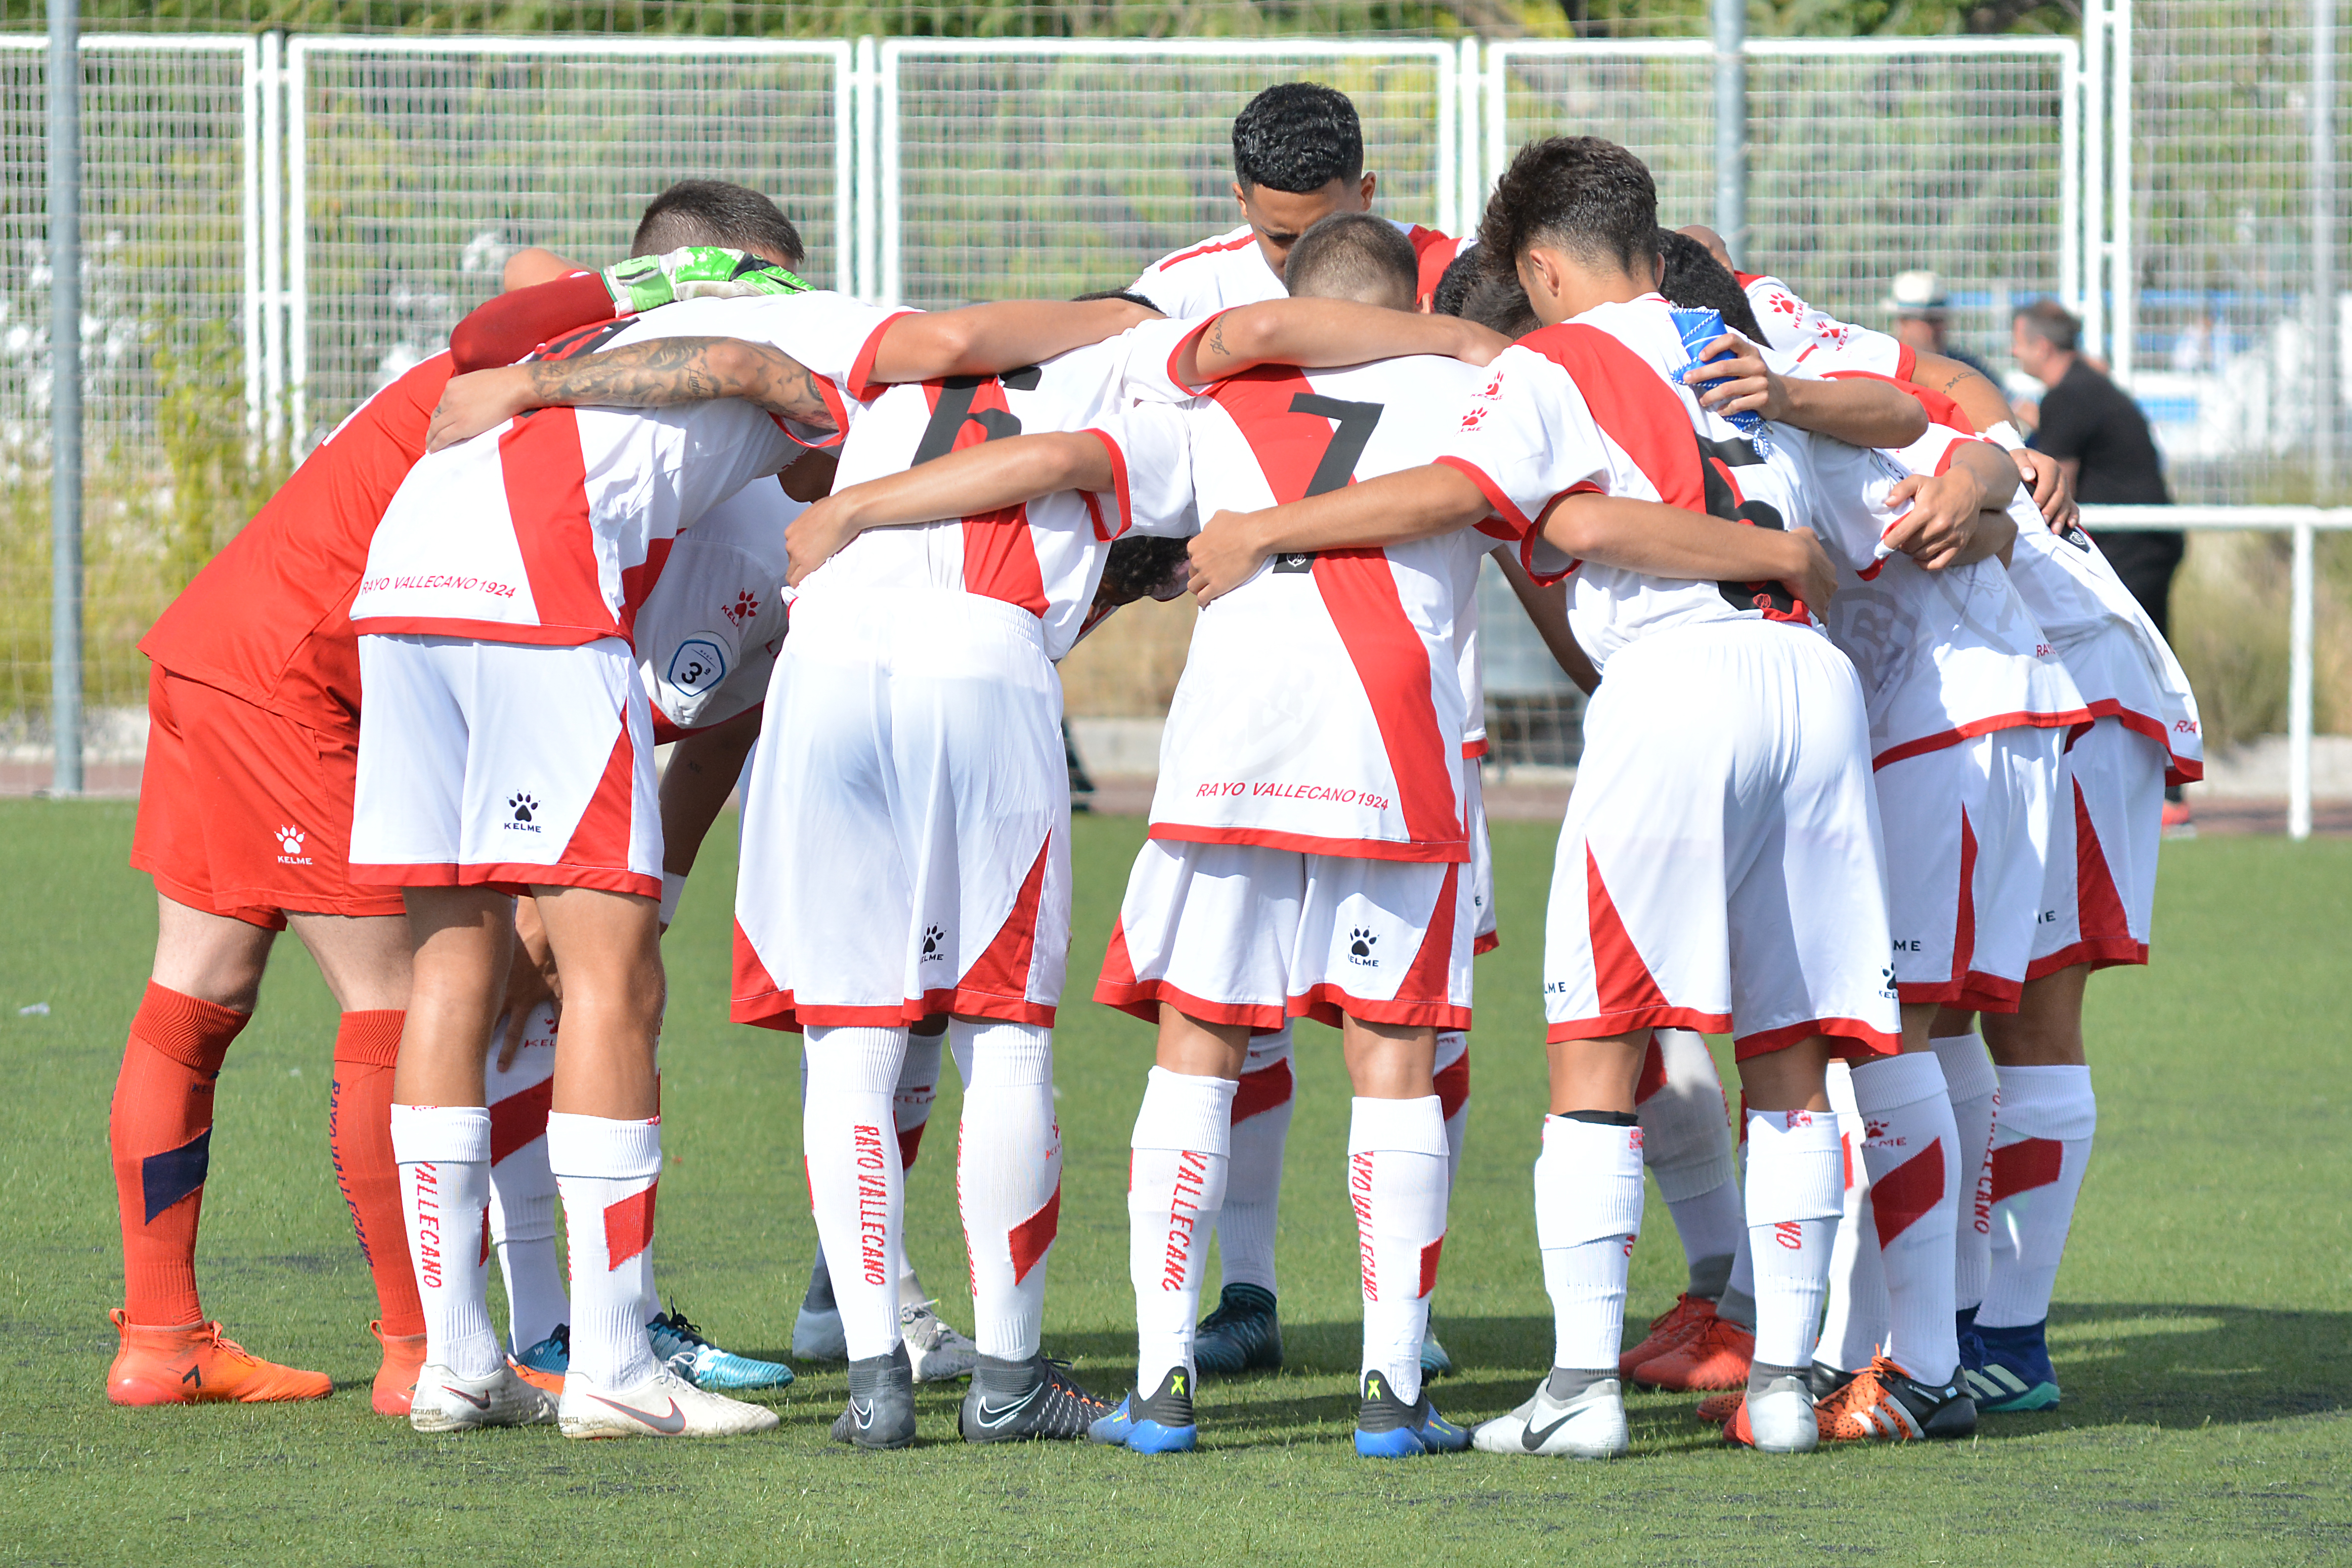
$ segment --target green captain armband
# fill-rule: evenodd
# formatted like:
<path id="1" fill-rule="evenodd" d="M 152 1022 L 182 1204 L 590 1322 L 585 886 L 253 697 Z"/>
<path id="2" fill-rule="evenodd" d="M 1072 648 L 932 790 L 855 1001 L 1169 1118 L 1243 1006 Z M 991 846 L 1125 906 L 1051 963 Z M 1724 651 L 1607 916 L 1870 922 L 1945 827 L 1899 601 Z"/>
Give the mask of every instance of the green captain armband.
<path id="1" fill-rule="evenodd" d="M 687 299 L 787 295 L 809 290 L 809 285 L 790 271 L 738 250 L 717 247 L 684 247 L 661 255 L 633 258 L 604 269 L 602 276 L 615 302 L 617 315 L 634 314 Z"/>

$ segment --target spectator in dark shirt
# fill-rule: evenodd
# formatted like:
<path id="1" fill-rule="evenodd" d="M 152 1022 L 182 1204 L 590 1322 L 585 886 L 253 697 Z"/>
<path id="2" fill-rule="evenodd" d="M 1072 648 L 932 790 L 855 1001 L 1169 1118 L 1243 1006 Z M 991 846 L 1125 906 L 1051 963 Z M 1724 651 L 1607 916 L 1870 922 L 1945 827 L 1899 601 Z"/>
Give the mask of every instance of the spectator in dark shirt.
<path id="1" fill-rule="evenodd" d="M 2037 415 L 2020 408 L 2021 419 L 2034 428 L 2030 445 L 2057 459 L 2072 479 L 2076 498 L 2082 504 L 2171 504 L 2148 422 L 2134 400 L 2077 352 L 2081 322 L 2054 300 L 2042 300 L 2015 313 L 2011 353 L 2021 369 L 2045 385 Z M 2094 532 L 2103 552 L 2161 634 L 2169 637 L 2168 604 L 2172 580 L 2185 552 L 2185 538 L 2179 531 L 2101 529 Z M 2167 791 L 2167 828 L 2184 829 L 2189 816 L 2177 787 Z"/>

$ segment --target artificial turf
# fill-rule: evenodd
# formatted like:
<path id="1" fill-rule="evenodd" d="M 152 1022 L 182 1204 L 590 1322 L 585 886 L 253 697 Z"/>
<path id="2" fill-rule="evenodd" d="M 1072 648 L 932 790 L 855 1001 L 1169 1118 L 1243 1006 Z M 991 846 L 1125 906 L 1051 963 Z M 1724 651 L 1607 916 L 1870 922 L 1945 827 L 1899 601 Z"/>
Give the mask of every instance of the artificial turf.
<path id="1" fill-rule="evenodd" d="M 0 1557 L 26 1562 L 602 1563 L 614 1560 L 1645 1563 L 2302 1563 L 2352 1556 L 2352 1316 L 2343 1299 L 2352 1252 L 2352 1030 L 2343 1014 L 2352 942 L 2352 844 L 2239 839 L 2167 844 L 2152 966 L 2095 980 L 2088 1020 L 2103 1123 L 2051 1326 L 2065 1404 L 2049 1415 L 1986 1418 L 1973 1442 L 1775 1459 L 1721 1448 L 1679 1395 L 1633 1397 L 1634 1455 L 1607 1466 L 1472 1455 L 1402 1463 L 1358 1460 L 1349 1444 L 1356 1358 L 1355 1240 L 1342 1190 L 1348 1095 L 1332 1034 L 1303 1026 L 1281 1244 L 1287 1371 L 1205 1388 L 1202 1453 L 1158 1459 L 1066 1445 L 973 1449 L 953 1440 L 955 1390 L 920 1391 L 918 1448 L 868 1456 L 826 1441 L 845 1385 L 839 1368 L 803 1367 L 776 1435 L 725 1443 L 571 1444 L 548 1428 L 427 1439 L 368 1410 L 373 1296 L 328 1165 L 324 1133 L 334 1006 L 304 955 L 285 946 L 222 1076 L 198 1272 L 208 1312 L 259 1353 L 331 1373 L 337 1394 L 313 1405 L 115 1410 L 101 1396 L 121 1270 L 105 1132 L 110 1089 L 152 948 L 152 892 L 124 863 L 132 814 L 125 804 L 0 801 Z M 799 1162 L 795 1039 L 725 1022 L 732 834 L 718 831 L 672 934 L 658 1276 L 674 1300 L 729 1348 L 784 1357 L 813 1242 Z M 1470 1136 L 1435 1303 L 1439 1331 L 1464 1371 L 1434 1386 L 1448 1415 L 1475 1420 L 1517 1404 L 1549 1361 L 1551 1323 L 1534 1255 L 1528 1172 L 1543 1100 L 1538 963 L 1552 833 L 1541 824 L 1495 825 L 1503 947 L 1481 962 Z M 1150 1044 L 1145 1026 L 1086 1001 L 1141 824 L 1080 818 L 1072 995 L 1056 1038 L 1066 1173 L 1046 1341 L 1093 1387 L 1116 1394 L 1132 1376 L 1123 1171 Z M 950 1072 L 909 1192 L 910 1250 L 950 1320 L 970 1326 L 952 1184 L 957 1093 Z M 1670 1219 L 1654 1196 L 1634 1262 L 1631 1331 L 1671 1302 L 1683 1269 Z"/>

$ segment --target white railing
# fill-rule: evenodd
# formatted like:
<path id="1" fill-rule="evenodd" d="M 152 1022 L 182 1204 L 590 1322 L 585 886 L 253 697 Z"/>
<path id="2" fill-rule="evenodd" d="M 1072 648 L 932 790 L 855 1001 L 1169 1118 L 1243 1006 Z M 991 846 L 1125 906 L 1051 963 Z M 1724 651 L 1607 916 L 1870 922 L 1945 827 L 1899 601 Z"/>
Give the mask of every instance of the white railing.
<path id="1" fill-rule="evenodd" d="M 2352 509 L 2304 506 L 2084 506 L 2083 521 L 2095 536 L 2101 530 L 2211 530 L 2285 532 L 2291 536 L 2288 806 L 2288 832 L 2296 840 L 2309 837 L 2312 827 L 2313 669 L 2315 623 L 2315 537 L 2317 531 L 2352 531 Z"/>

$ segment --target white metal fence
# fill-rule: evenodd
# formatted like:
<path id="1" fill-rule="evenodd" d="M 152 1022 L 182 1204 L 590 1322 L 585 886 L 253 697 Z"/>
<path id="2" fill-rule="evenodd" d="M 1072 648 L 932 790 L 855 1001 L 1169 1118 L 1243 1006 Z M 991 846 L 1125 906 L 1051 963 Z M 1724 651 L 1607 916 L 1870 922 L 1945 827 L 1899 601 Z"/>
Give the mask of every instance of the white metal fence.
<path id="1" fill-rule="evenodd" d="M 1574 131 L 1620 139 L 1652 163 L 1669 223 L 1711 216 L 1713 103 L 1704 42 L 841 40 L 837 41 L 143 35 L 85 38 L 85 262 L 89 425 L 89 689 L 94 703 L 136 698 L 136 633 L 210 547 L 244 451 L 223 448 L 221 429 L 289 433 L 298 450 L 493 291 L 505 256 L 529 243 L 593 259 L 617 255 L 645 199 L 675 177 L 730 178 L 776 195 L 804 231 L 813 281 L 918 306 L 1118 286 L 1158 255 L 1234 223 L 1226 140 L 1231 115 L 1267 82 L 1307 76 L 1347 89 L 1364 112 L 1368 159 L 1389 216 L 1467 232 L 1511 148 L 1528 136 Z M 1750 258 L 1837 312 L 1876 323 L 1894 272 L 1927 265 L 1948 279 L 1960 344 L 2004 364 L 2010 306 L 2048 293 L 2083 310 L 2092 342 L 2150 407 L 2185 501 L 2305 500 L 2311 493 L 2310 345 L 2328 313 L 2311 291 L 2310 249 L 2343 237 L 2314 227 L 2305 130 L 2314 71 L 2300 1 L 2086 0 L 2085 39 L 1754 39 L 1748 46 Z M 39 710 L 46 687 L 44 56 L 33 37 L 0 39 L 0 719 Z M 2297 619 L 2295 658 L 2310 666 L 2309 616 Z M 2254 525 L 2200 506 L 2198 526 Z M 2296 686 L 2295 723 L 2309 730 L 2308 679 Z"/>

